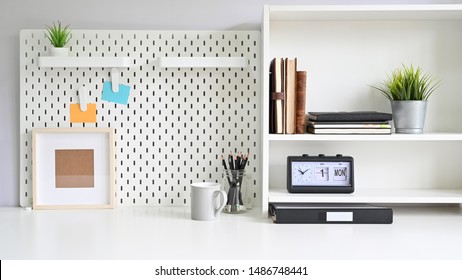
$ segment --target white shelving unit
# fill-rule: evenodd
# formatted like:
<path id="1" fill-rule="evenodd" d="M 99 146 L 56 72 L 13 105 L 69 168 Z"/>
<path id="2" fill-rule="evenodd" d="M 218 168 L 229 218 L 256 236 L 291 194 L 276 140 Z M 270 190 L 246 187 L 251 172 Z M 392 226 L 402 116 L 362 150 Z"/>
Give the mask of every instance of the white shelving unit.
<path id="1" fill-rule="evenodd" d="M 72 68 L 77 67 L 116 67 L 127 68 L 131 66 L 131 61 L 129 57 L 53 57 L 46 56 L 38 58 L 38 67 L 70 67 Z"/>
<path id="2" fill-rule="evenodd" d="M 442 204 L 462 204 L 462 123 L 459 116 L 462 103 L 460 80 L 462 76 L 462 5 L 390 5 L 350 6 L 265 6 L 262 27 L 263 42 L 262 143 L 262 213 L 266 216 L 269 202 L 324 202 L 347 203 L 353 202 L 394 204 L 398 203 L 415 204 L 427 203 Z M 404 64 L 412 64 L 439 77 L 443 83 L 429 100 L 424 134 L 416 135 L 403 134 L 381 135 L 283 135 L 269 134 L 269 64 L 273 57 L 298 57 L 298 70 L 307 70 L 307 111 L 343 111 L 372 110 L 390 112 L 390 102 L 368 85 L 379 85 L 392 70 Z M 355 192 L 351 194 L 289 194 L 286 190 L 286 156 L 306 154 L 315 155 L 322 153 L 328 155 L 342 154 L 352 156 L 355 160 Z"/>

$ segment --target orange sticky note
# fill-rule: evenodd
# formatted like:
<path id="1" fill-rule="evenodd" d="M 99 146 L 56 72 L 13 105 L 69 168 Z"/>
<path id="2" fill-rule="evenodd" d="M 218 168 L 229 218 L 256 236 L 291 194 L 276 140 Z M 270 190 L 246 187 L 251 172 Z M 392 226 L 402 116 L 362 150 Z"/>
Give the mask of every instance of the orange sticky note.
<path id="1" fill-rule="evenodd" d="M 70 104 L 70 122 L 73 123 L 96 123 L 96 104 L 87 104 L 87 110 L 84 112 L 80 110 L 80 104 Z"/>

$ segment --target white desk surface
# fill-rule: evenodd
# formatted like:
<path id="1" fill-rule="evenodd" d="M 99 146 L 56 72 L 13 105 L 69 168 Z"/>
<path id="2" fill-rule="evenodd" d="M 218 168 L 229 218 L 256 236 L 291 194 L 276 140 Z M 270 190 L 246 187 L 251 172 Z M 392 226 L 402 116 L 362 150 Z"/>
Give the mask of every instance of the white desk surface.
<path id="1" fill-rule="evenodd" d="M 280 224 L 273 224 L 270 219 L 263 219 L 258 208 L 248 213 L 236 215 L 224 214 L 217 221 L 207 222 L 194 221 L 190 219 L 190 211 L 188 207 L 122 207 L 111 210 L 27 210 L 20 208 L 0 208 L 0 259 L 182 259 L 338 259 L 462 259 L 462 210 L 458 207 L 432 207 L 418 208 L 404 207 L 394 208 L 394 223 L 390 225 Z"/>

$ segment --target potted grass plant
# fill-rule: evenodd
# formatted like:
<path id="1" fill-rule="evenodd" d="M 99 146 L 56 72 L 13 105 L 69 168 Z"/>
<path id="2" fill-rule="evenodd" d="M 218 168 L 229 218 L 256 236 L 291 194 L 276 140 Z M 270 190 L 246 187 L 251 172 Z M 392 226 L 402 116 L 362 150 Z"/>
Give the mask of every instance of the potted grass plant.
<path id="1" fill-rule="evenodd" d="M 420 67 L 414 68 L 412 65 L 408 67 L 403 64 L 402 68 L 395 69 L 382 84 L 380 87 L 372 86 L 383 94 L 386 98 L 390 100 L 391 104 L 393 119 L 396 133 L 423 133 L 428 98 L 436 89 L 439 85 L 440 81 L 435 79 L 433 76 L 427 73 L 423 74 Z"/>
<path id="2" fill-rule="evenodd" d="M 71 30 L 69 29 L 69 25 L 63 26 L 59 20 L 57 24 L 53 23 L 52 27 L 47 25 L 45 35 L 52 45 L 50 49 L 50 56 L 68 56 L 69 50 L 66 45 L 71 38 Z"/>

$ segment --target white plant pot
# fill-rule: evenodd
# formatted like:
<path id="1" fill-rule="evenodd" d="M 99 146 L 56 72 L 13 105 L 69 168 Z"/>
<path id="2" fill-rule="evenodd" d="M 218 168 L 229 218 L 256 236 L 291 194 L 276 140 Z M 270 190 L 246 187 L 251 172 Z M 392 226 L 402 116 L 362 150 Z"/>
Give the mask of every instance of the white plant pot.
<path id="1" fill-rule="evenodd" d="M 54 47 L 50 47 L 50 56 L 59 57 L 65 57 L 69 56 L 69 48 L 65 47 L 59 48 Z"/>

